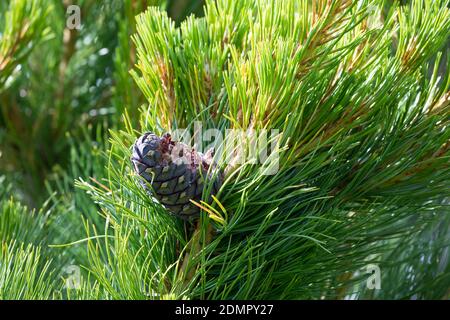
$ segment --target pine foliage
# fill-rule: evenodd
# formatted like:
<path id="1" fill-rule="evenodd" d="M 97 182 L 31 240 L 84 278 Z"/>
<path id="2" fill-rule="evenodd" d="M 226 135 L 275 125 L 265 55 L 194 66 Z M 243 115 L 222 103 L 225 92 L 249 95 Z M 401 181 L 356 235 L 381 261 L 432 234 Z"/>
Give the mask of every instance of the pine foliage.
<path id="1" fill-rule="evenodd" d="M 19 152 L 13 172 L 43 172 L 50 200 L 34 213 L 10 197 L 12 190 L 5 181 L 15 174 L 0 178 L 0 237 L 2 241 L 0 260 L 0 298 L 135 299 L 447 299 L 450 285 L 449 254 L 449 179 L 450 54 L 448 48 L 450 32 L 450 3 L 446 0 L 415 0 L 405 4 L 383 0 L 251 1 L 207 0 L 202 17 L 192 15 L 179 23 L 160 7 L 133 6 L 133 1 L 123 1 L 125 15 L 116 15 L 109 29 L 95 35 L 100 42 L 86 44 L 95 32 L 88 25 L 78 33 L 77 49 L 66 66 L 69 71 L 60 82 L 61 52 L 44 64 L 50 72 L 48 96 L 38 103 L 40 71 L 33 70 L 33 62 L 46 55 L 49 46 L 33 48 L 26 73 L 16 75 L 13 86 L 31 80 L 26 102 L 12 94 L 11 84 L 2 96 L 2 106 L 16 106 L 12 101 L 21 101 L 19 120 L 39 138 L 50 127 L 62 147 L 46 165 L 53 169 L 32 168 L 33 159 L 24 162 L 26 151 L 19 142 L 31 134 L 18 130 L 5 133 L 0 152 L 13 155 L 6 147 Z M 143 189 L 130 161 L 132 143 L 144 132 L 151 131 L 159 135 L 179 129 L 194 133 L 196 120 L 206 129 L 215 128 L 225 134 L 230 130 L 279 130 L 277 147 L 278 171 L 268 176 L 269 159 L 260 166 L 250 162 L 220 163 L 227 174 L 220 190 L 212 200 L 204 191 L 200 219 L 191 223 L 175 218 Z M 61 274 L 67 265 L 77 265 L 83 270 L 76 289 L 65 288 Z M 91 5 L 92 24 L 100 23 L 93 16 L 111 17 L 115 2 L 106 8 L 86 0 L 86 6 Z M 381 271 L 381 289 L 373 290 L 367 286 L 368 266 L 377 266 Z M 38 0 L 32 1 L 35 6 L 11 0 L 11 10 L 45 10 Z M 30 42 L 48 39 L 36 17 Z M 85 57 L 93 60 L 90 69 L 81 67 Z M 244 134 L 236 144 L 247 145 L 250 139 Z M 0 87 L 18 65 L 12 63 Z M 94 54 L 103 47 L 115 56 Z M 9 112 L 3 123 L 15 123 Z M 63 20 L 61 11 L 47 11 Z M 46 125 L 49 113 L 56 127 Z M 72 129 L 73 123 L 90 128 Z M 54 93 L 63 88 L 63 97 Z"/>
<path id="2" fill-rule="evenodd" d="M 319 1 L 314 7 L 308 3 L 252 1 L 206 3 L 205 18 L 189 17 L 178 29 L 163 11 L 153 7 L 138 17 L 135 40 L 138 54 L 137 70 L 133 74 L 150 107 L 142 110 L 141 124 L 143 129 L 159 132 L 189 127 L 197 119 L 207 126 L 222 129 L 279 129 L 282 134 L 279 151 L 280 167 L 275 176 L 267 176 L 248 163 L 240 165 L 224 184 L 214 210 L 207 210 L 201 221 L 200 233 L 189 238 L 180 227 L 170 233 L 164 228 L 167 218 L 156 213 L 149 215 L 150 200 L 135 187 L 126 156 L 136 134 L 134 130 L 113 134 L 111 180 L 106 190 L 82 183 L 110 213 L 115 232 L 123 232 L 130 241 L 141 241 L 143 231 L 154 245 L 150 248 L 141 242 L 126 260 L 150 255 L 161 263 L 150 273 L 148 263 L 135 264 L 136 274 L 158 274 L 156 284 L 148 279 L 146 291 L 179 298 L 240 299 L 323 298 L 366 297 L 367 291 L 360 289 L 367 277 L 364 267 L 376 263 L 384 272 L 382 282 L 391 287 L 385 297 L 430 297 L 430 282 L 403 285 L 403 279 L 418 279 L 421 275 L 433 273 L 443 281 L 433 282 L 433 297 L 442 297 L 449 283 L 444 269 L 435 267 L 444 259 L 448 238 L 446 232 L 427 241 L 428 249 L 421 245 L 421 236 L 446 227 L 449 172 L 448 167 L 448 73 L 439 76 L 440 51 L 448 41 L 450 22 L 448 3 L 444 1 L 415 1 L 409 6 L 383 8 L 382 2 Z M 210 223 L 216 225 L 214 239 L 208 239 L 207 230 Z M 119 283 L 108 283 L 119 292 L 126 291 Z M 408 248 L 398 260 L 398 248 Z M 197 241 L 203 245 L 192 253 Z M 165 253 L 152 253 L 160 247 Z"/>

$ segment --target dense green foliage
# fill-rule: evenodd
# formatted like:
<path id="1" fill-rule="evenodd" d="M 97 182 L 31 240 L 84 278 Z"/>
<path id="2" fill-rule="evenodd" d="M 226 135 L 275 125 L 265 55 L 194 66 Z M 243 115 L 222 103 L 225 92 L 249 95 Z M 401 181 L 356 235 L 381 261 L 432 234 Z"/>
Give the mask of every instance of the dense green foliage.
<path id="1" fill-rule="evenodd" d="M 199 2 L 81 1 L 83 27 L 79 30 L 65 30 L 66 2 L 13 0 L 0 4 L 0 234 L 0 299 L 154 299 L 315 299 L 372 298 L 405 299 L 447 298 L 450 285 L 449 242 L 450 214 L 448 204 L 450 185 L 449 154 L 450 79 L 449 68 L 450 5 L 448 1 L 415 0 L 405 3 L 378 0 L 254 1 L 209 0 L 201 13 Z M 149 130 L 159 134 L 181 128 L 194 133 L 194 121 L 200 121 L 204 129 L 278 130 L 278 169 L 275 174 L 265 175 L 269 161 L 260 166 L 247 162 L 222 165 L 228 176 L 212 203 L 204 203 L 200 220 L 189 224 L 170 215 L 143 190 L 130 162 L 130 147 L 141 133 Z M 381 269 L 381 289 L 375 291 L 366 286 L 370 264 Z M 67 287 L 67 267 L 80 267 L 79 287 Z M 248 137 L 243 136 L 237 144 L 246 145 Z"/>

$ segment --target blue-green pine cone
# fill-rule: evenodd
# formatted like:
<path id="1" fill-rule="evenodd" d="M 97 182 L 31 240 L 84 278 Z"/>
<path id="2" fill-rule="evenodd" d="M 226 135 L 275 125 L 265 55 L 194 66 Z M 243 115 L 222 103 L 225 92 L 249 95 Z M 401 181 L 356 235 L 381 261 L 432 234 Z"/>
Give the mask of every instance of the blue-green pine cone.
<path id="1" fill-rule="evenodd" d="M 197 202 L 201 200 L 204 187 L 211 183 L 211 190 L 210 194 L 206 200 L 210 201 L 211 195 L 217 193 L 222 183 L 223 176 L 216 165 L 212 160 L 210 156 L 206 156 L 194 150 L 185 144 L 178 142 L 172 141 L 169 133 L 161 137 L 149 132 L 139 137 L 133 146 L 133 150 L 131 159 L 135 172 L 147 181 L 140 184 L 165 207 L 172 213 L 179 217 L 186 219 L 192 218 L 198 216 L 200 209 L 190 201 L 191 199 Z"/>

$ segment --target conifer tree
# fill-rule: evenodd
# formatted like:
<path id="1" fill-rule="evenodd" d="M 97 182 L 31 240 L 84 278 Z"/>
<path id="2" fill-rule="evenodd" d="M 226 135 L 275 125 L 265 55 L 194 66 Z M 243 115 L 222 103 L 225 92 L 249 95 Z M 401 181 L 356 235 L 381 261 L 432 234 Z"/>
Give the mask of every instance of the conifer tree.
<path id="1" fill-rule="evenodd" d="M 13 0 L 8 2 L 15 29 L 10 31 L 4 14 L 0 21 L 1 37 L 6 37 L 0 48 L 0 83 L 3 133 L 2 152 L 5 176 L 0 179 L 0 237 L 5 248 L 0 254 L 0 298 L 123 299 L 446 299 L 450 285 L 449 242 L 450 213 L 448 204 L 450 185 L 449 155 L 450 77 L 449 68 L 450 4 L 448 0 L 414 0 L 409 2 L 374 0 L 318 0 L 314 1 L 206 0 L 202 15 L 171 14 L 175 7 L 171 2 L 138 4 L 131 0 L 109 7 L 85 0 L 86 22 L 66 70 L 78 70 L 84 58 L 96 60 L 80 73 L 60 72 L 65 47 L 52 36 L 43 16 L 59 17 L 54 26 L 63 34 L 64 10 L 55 2 Z M 162 198 L 161 170 L 188 153 L 191 159 L 209 160 L 193 179 L 180 181 L 176 172 L 165 172 L 177 193 L 167 199 L 178 203 L 182 187 L 192 190 L 186 181 L 205 183 L 189 204 L 197 208 L 188 219 L 180 219 Z M 25 190 L 24 186 L 11 185 L 13 175 L 26 175 L 38 171 L 46 180 L 46 203 L 33 211 L 11 197 L 11 188 Z M 47 121 L 58 124 L 50 136 L 62 144 L 48 146 L 53 158 L 46 163 L 28 157 L 23 137 L 34 137 L 42 143 Z M 240 161 L 239 146 L 250 146 L 252 132 L 277 132 L 264 146 L 275 146 L 261 162 Z M 159 145 L 150 147 L 146 137 L 164 137 L 162 145 L 176 146 L 183 138 L 177 131 L 193 138 L 183 142 L 183 152 L 160 160 Z M 207 141 L 194 144 L 197 133 L 212 129 L 225 137 L 206 158 Z M 63 281 L 67 265 L 81 268 L 76 288 Z M 39 71 L 32 65 L 54 47 L 61 51 Z M 20 16 L 28 12 L 20 48 L 6 36 L 22 29 Z M 245 132 L 227 149 L 229 130 Z M 20 97 L 20 84 L 29 81 L 25 100 Z M 22 52 L 17 60 L 7 56 L 12 49 Z M 39 83 L 44 71 L 49 70 L 49 82 Z M 75 111 L 63 111 L 57 107 L 70 105 Z M 46 93 L 43 105 L 35 98 Z M 222 151 L 231 156 L 223 162 Z M 184 170 L 182 177 L 195 171 Z M 93 37 L 99 42 L 85 43 Z"/>

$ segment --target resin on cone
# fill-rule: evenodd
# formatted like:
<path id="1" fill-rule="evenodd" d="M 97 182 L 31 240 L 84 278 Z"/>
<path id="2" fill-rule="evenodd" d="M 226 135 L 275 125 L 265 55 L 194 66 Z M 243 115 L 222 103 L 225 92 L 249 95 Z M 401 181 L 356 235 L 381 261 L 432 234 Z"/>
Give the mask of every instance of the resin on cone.
<path id="1" fill-rule="evenodd" d="M 149 132 L 144 134 L 138 138 L 133 147 L 132 161 L 135 170 L 137 174 L 144 178 L 147 183 L 142 182 L 143 187 L 172 213 L 181 218 L 187 219 L 198 216 L 200 208 L 189 200 L 194 200 L 198 203 L 202 198 L 203 189 L 208 185 L 212 185 L 206 200 L 210 201 L 211 195 L 217 193 L 221 185 L 223 178 L 216 165 L 212 160 L 212 152 L 209 152 L 205 155 L 196 151 L 184 143 L 172 141 L 170 134 L 167 133 L 161 137 Z"/>

